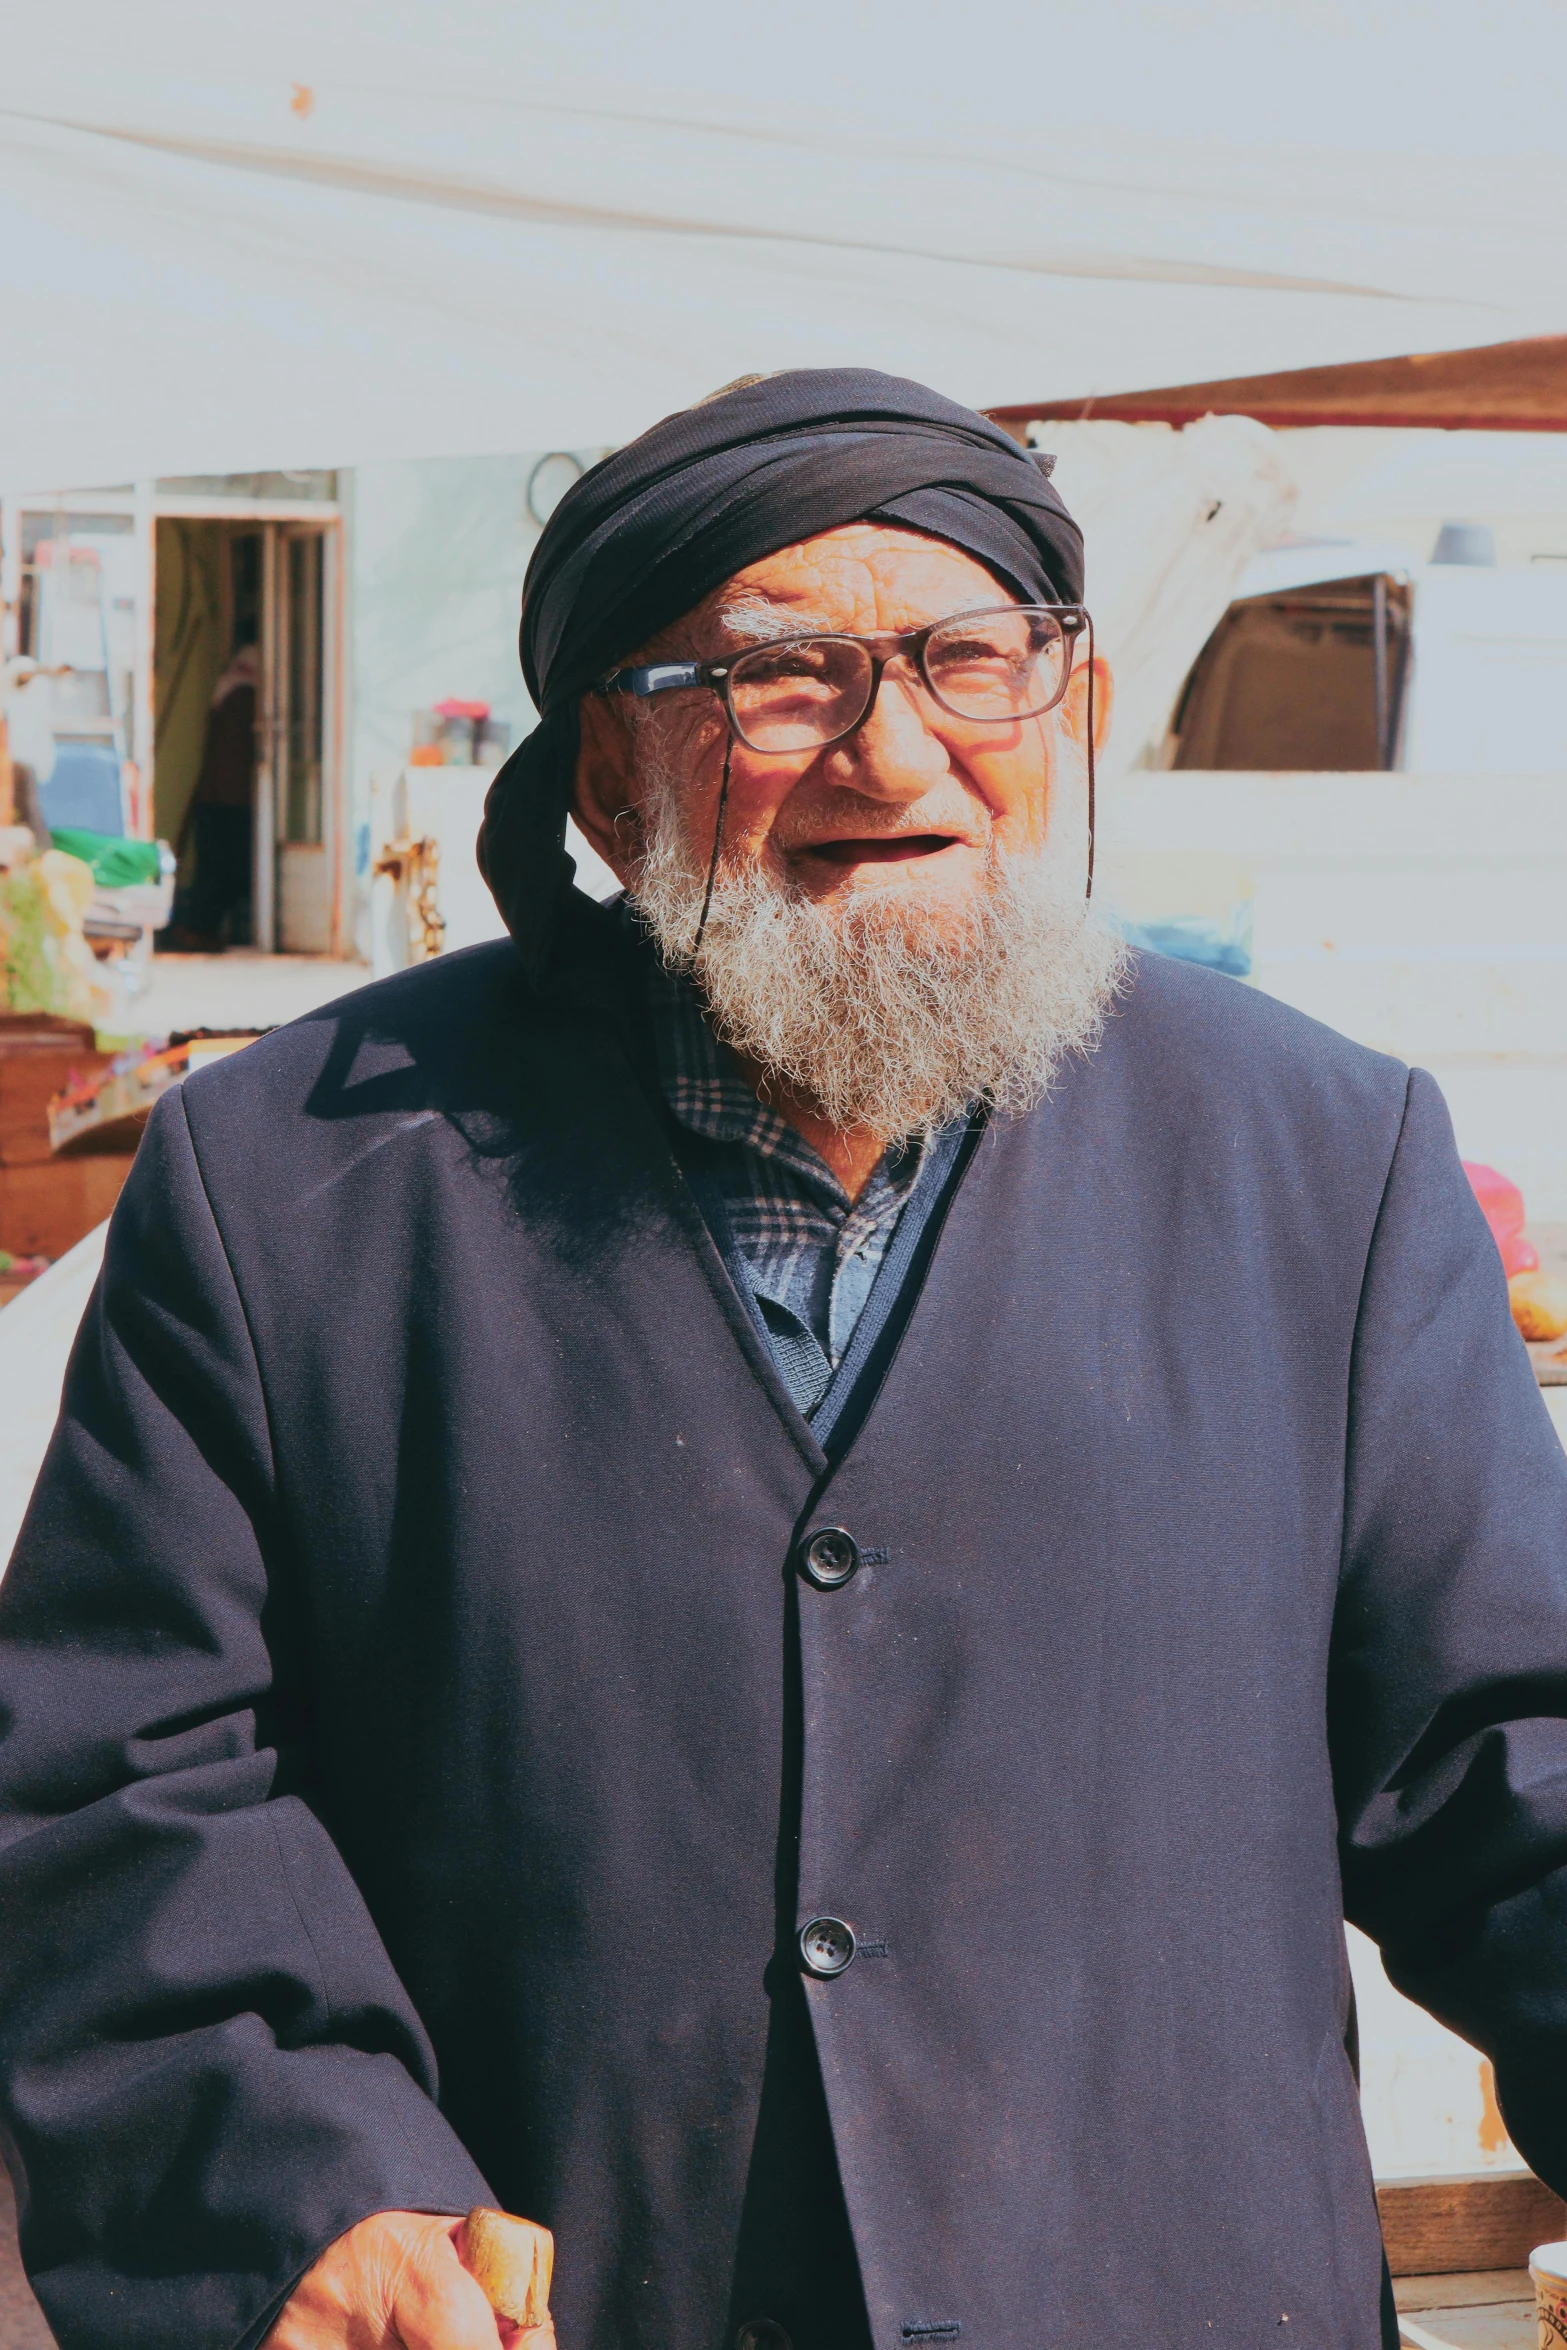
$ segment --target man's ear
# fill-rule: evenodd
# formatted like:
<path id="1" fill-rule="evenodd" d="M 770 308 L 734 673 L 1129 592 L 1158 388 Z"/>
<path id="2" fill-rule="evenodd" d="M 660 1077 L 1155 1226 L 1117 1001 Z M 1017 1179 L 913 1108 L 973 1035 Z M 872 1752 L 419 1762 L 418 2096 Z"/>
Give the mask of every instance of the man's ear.
<path id="1" fill-rule="evenodd" d="M 1088 692 L 1090 664 L 1085 661 L 1074 667 L 1061 707 L 1061 719 L 1066 731 L 1081 745 L 1086 739 Z M 1096 757 L 1103 751 L 1110 727 L 1115 695 L 1113 676 L 1104 657 L 1096 656 L 1092 662 L 1093 686 L 1094 746 Z"/>
<path id="2" fill-rule="evenodd" d="M 634 741 L 625 712 L 601 694 L 588 694 L 579 703 L 579 750 L 573 790 L 572 812 L 579 829 L 624 885 L 631 885 L 641 842 L 641 822 L 634 795 Z"/>

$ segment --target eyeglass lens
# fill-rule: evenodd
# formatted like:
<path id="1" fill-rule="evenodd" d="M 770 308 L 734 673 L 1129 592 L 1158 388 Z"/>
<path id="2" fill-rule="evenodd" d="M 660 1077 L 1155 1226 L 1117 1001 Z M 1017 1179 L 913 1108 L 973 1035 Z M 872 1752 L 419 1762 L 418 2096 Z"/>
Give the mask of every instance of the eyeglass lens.
<path id="1" fill-rule="evenodd" d="M 997 611 L 956 615 L 931 632 L 921 662 L 925 681 L 936 700 L 953 715 L 980 723 L 1001 723 L 1043 713 L 1054 706 L 1064 692 L 1069 666 L 1067 642 L 1058 619 L 1045 608 L 1009 607 Z M 742 739 L 754 749 L 781 752 L 813 748 L 850 732 L 867 714 L 876 670 L 869 648 L 851 639 L 823 636 L 758 648 L 736 659 L 729 676 L 730 701 Z"/>

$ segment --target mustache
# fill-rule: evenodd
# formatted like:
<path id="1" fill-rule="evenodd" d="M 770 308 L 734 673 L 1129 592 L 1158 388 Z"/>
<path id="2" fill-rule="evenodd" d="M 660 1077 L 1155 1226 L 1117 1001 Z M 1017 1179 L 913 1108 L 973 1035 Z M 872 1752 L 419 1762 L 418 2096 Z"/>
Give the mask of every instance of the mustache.
<path id="1" fill-rule="evenodd" d="M 837 839 L 861 839 L 879 842 L 938 835 L 989 849 L 995 840 L 995 820 L 989 808 L 964 804 L 955 808 L 935 805 L 929 796 L 904 809 L 889 809 L 847 789 L 815 798 L 810 814 L 790 824 L 782 815 L 768 836 L 769 857 L 775 864 Z"/>

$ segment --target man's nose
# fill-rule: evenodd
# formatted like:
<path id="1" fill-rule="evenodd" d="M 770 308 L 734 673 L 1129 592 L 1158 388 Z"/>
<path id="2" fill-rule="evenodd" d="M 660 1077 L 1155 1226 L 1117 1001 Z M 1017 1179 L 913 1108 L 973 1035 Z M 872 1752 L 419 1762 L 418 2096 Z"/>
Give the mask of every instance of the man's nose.
<path id="1" fill-rule="evenodd" d="M 861 728 L 827 752 L 825 770 L 827 780 L 870 796 L 906 803 L 915 802 L 950 772 L 946 749 L 926 722 L 933 709 L 917 680 L 905 674 L 901 662 L 885 671 L 875 705 Z"/>

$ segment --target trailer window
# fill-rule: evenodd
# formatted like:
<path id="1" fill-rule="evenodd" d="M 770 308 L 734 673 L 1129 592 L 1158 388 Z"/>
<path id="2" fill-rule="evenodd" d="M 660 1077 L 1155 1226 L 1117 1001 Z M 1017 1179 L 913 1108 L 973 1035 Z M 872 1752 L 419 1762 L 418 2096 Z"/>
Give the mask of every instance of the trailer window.
<path id="1" fill-rule="evenodd" d="M 1170 765 L 1179 769 L 1278 771 L 1385 769 L 1397 764 L 1409 638 L 1409 593 L 1405 582 L 1381 576 L 1334 581 L 1232 603 L 1189 674 L 1173 719 Z"/>

